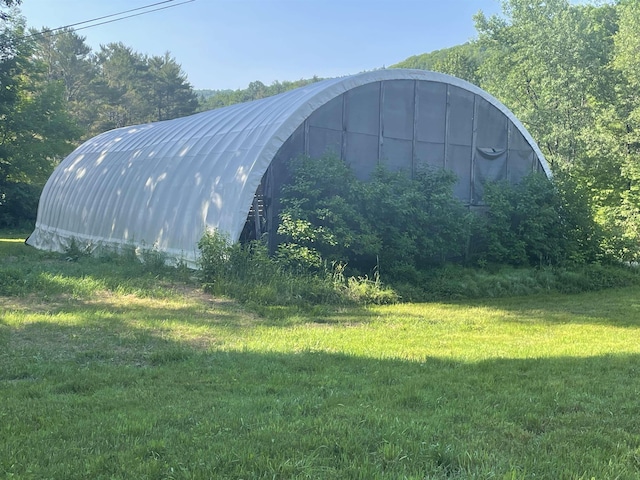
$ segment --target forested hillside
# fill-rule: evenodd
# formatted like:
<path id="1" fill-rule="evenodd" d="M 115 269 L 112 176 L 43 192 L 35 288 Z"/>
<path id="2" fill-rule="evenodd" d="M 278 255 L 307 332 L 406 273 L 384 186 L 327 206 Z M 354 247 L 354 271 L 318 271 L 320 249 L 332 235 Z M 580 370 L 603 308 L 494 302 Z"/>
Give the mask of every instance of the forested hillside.
<path id="1" fill-rule="evenodd" d="M 605 248 L 619 258 L 638 260 L 640 239 L 640 80 L 640 0 L 619 0 L 597 5 L 575 5 L 566 0 L 506 0 L 502 15 L 487 17 L 481 13 L 476 15 L 477 40 L 466 44 L 411 57 L 393 67 L 420 68 L 448 73 L 475 83 L 501 100 L 518 116 L 539 143 L 558 179 L 576 186 L 571 190 L 577 202 L 588 202 L 593 216 L 606 234 Z M 75 31 L 27 31 L 16 7 L 20 0 L 0 0 L 2 11 L 0 43 L 0 153 L 0 227 L 33 221 L 38 191 L 58 161 L 83 139 L 116 127 L 183 116 L 199 111 L 265 97 L 320 80 L 316 78 L 265 85 L 257 80 L 245 89 L 195 92 L 177 60 L 168 53 L 162 56 L 143 56 L 122 43 L 111 43 L 94 52 Z"/>
<path id="2" fill-rule="evenodd" d="M 295 81 L 277 81 L 268 86 L 259 81 L 251 82 L 246 89 L 228 90 L 203 90 L 197 91 L 201 104 L 199 109 L 203 111 L 235 104 L 264 98 L 307 85 L 322 80 L 316 76 L 310 79 L 302 79 Z"/>
<path id="3" fill-rule="evenodd" d="M 479 44 L 475 42 L 456 46 L 450 48 L 414 56 L 410 57 L 403 61 L 391 66 L 390 68 L 406 68 L 428 70 L 446 73 L 468 81 L 477 85 L 480 80 L 478 76 L 480 66 L 482 62 L 482 54 L 483 50 Z"/>

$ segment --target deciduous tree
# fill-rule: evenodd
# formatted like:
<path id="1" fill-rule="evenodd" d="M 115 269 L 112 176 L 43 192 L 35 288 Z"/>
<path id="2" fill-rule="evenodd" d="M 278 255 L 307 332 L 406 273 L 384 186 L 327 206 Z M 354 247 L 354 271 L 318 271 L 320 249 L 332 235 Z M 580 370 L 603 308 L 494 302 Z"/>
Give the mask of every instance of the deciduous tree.
<path id="1" fill-rule="evenodd" d="M 78 133 L 71 118 L 66 111 L 62 84 L 45 82 L 41 71 L 33 60 L 32 44 L 24 37 L 24 25 L 20 19 L 9 18 L 3 22 L 0 40 L 4 54 L 0 64 L 0 151 L 0 225 L 16 224 L 34 219 L 39 191 L 58 160 L 72 149 L 71 141 Z"/>
<path id="2" fill-rule="evenodd" d="M 568 0 L 506 0 L 503 15 L 487 18 L 482 14 L 476 15 L 476 25 L 485 57 L 479 69 L 482 86 L 510 107 L 534 135 L 550 162 L 554 164 L 571 164 L 582 160 L 586 147 L 582 133 L 593 127 L 599 104 L 609 93 L 611 78 L 608 66 L 613 48 L 613 35 L 616 27 L 614 7 L 607 5 L 599 7 L 570 4 Z"/>

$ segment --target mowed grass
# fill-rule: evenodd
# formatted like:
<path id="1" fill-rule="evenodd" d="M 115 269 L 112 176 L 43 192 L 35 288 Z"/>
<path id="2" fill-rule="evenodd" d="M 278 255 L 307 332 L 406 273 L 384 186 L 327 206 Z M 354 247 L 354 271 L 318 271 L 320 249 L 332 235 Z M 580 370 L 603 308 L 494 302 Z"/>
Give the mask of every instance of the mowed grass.
<path id="1" fill-rule="evenodd" d="M 6 293 L 0 296 L 0 478 L 51 479 L 206 479 L 301 478 L 324 479 L 468 479 L 614 479 L 640 479 L 640 287 L 569 296 L 549 295 L 460 303 L 406 304 L 393 306 L 320 308 L 310 314 L 282 308 L 262 317 L 230 301 L 204 295 L 183 274 L 150 272 L 117 263 L 83 260 L 69 263 L 59 256 L 38 252 L 6 237 L 0 241 L 0 284 Z"/>

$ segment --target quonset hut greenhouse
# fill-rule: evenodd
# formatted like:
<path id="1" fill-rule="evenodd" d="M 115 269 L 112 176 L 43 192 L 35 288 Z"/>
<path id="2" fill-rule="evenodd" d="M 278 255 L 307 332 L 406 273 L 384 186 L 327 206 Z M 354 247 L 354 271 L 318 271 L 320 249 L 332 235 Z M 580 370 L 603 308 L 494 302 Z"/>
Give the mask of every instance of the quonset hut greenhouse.
<path id="1" fill-rule="evenodd" d="M 239 241 L 243 232 L 275 241 L 279 210 L 279 193 L 287 174 L 287 160 L 302 154 L 317 157 L 332 151 L 348 163 L 358 178 L 366 179 L 380 161 L 392 170 L 414 172 L 423 165 L 448 169 L 458 176 L 454 194 L 471 208 L 483 206 L 483 187 L 487 182 L 505 179 L 515 183 L 534 170 L 550 175 L 548 164 L 530 134 L 505 106 L 478 87 L 449 75 L 419 70 L 388 69 L 317 82 L 276 96 L 167 121 L 121 128 L 103 133 L 85 142 L 61 162 L 45 185 L 39 204 L 36 227 L 26 243 L 43 250 L 63 251 L 73 242 L 90 250 L 100 247 L 116 249 L 126 246 L 158 249 L 174 259 L 195 266 L 198 258 L 197 243 L 208 228 L 227 233 L 231 241 Z"/>

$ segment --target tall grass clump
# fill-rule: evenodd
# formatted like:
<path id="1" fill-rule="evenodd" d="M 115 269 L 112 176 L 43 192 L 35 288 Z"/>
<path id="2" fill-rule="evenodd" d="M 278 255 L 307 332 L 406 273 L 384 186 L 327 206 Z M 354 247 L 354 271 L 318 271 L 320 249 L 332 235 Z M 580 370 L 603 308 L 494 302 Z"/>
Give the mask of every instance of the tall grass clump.
<path id="1" fill-rule="evenodd" d="M 574 294 L 601 290 L 609 288 L 619 288 L 640 285 L 640 269 L 620 264 L 599 264 L 595 263 L 565 267 L 515 267 L 507 265 L 495 266 L 491 268 L 468 267 L 450 264 L 421 274 L 416 282 L 405 282 L 397 281 L 392 284 L 394 289 L 404 301 L 413 302 L 514 297 L 550 293 Z"/>
<path id="2" fill-rule="evenodd" d="M 397 300 L 396 294 L 391 290 L 383 286 L 379 278 L 371 280 L 365 277 L 348 277 L 344 275 L 344 266 L 338 263 L 330 264 L 325 263 L 316 270 L 295 268 L 280 257 L 270 256 L 266 245 L 258 240 L 246 244 L 232 243 L 227 236 L 217 231 L 209 231 L 203 236 L 198 245 L 200 253 L 200 277 L 205 289 L 212 294 L 233 298 L 247 304 L 262 305 L 298 306 L 302 307 L 322 304 L 337 305 L 356 303 L 391 303 Z"/>

